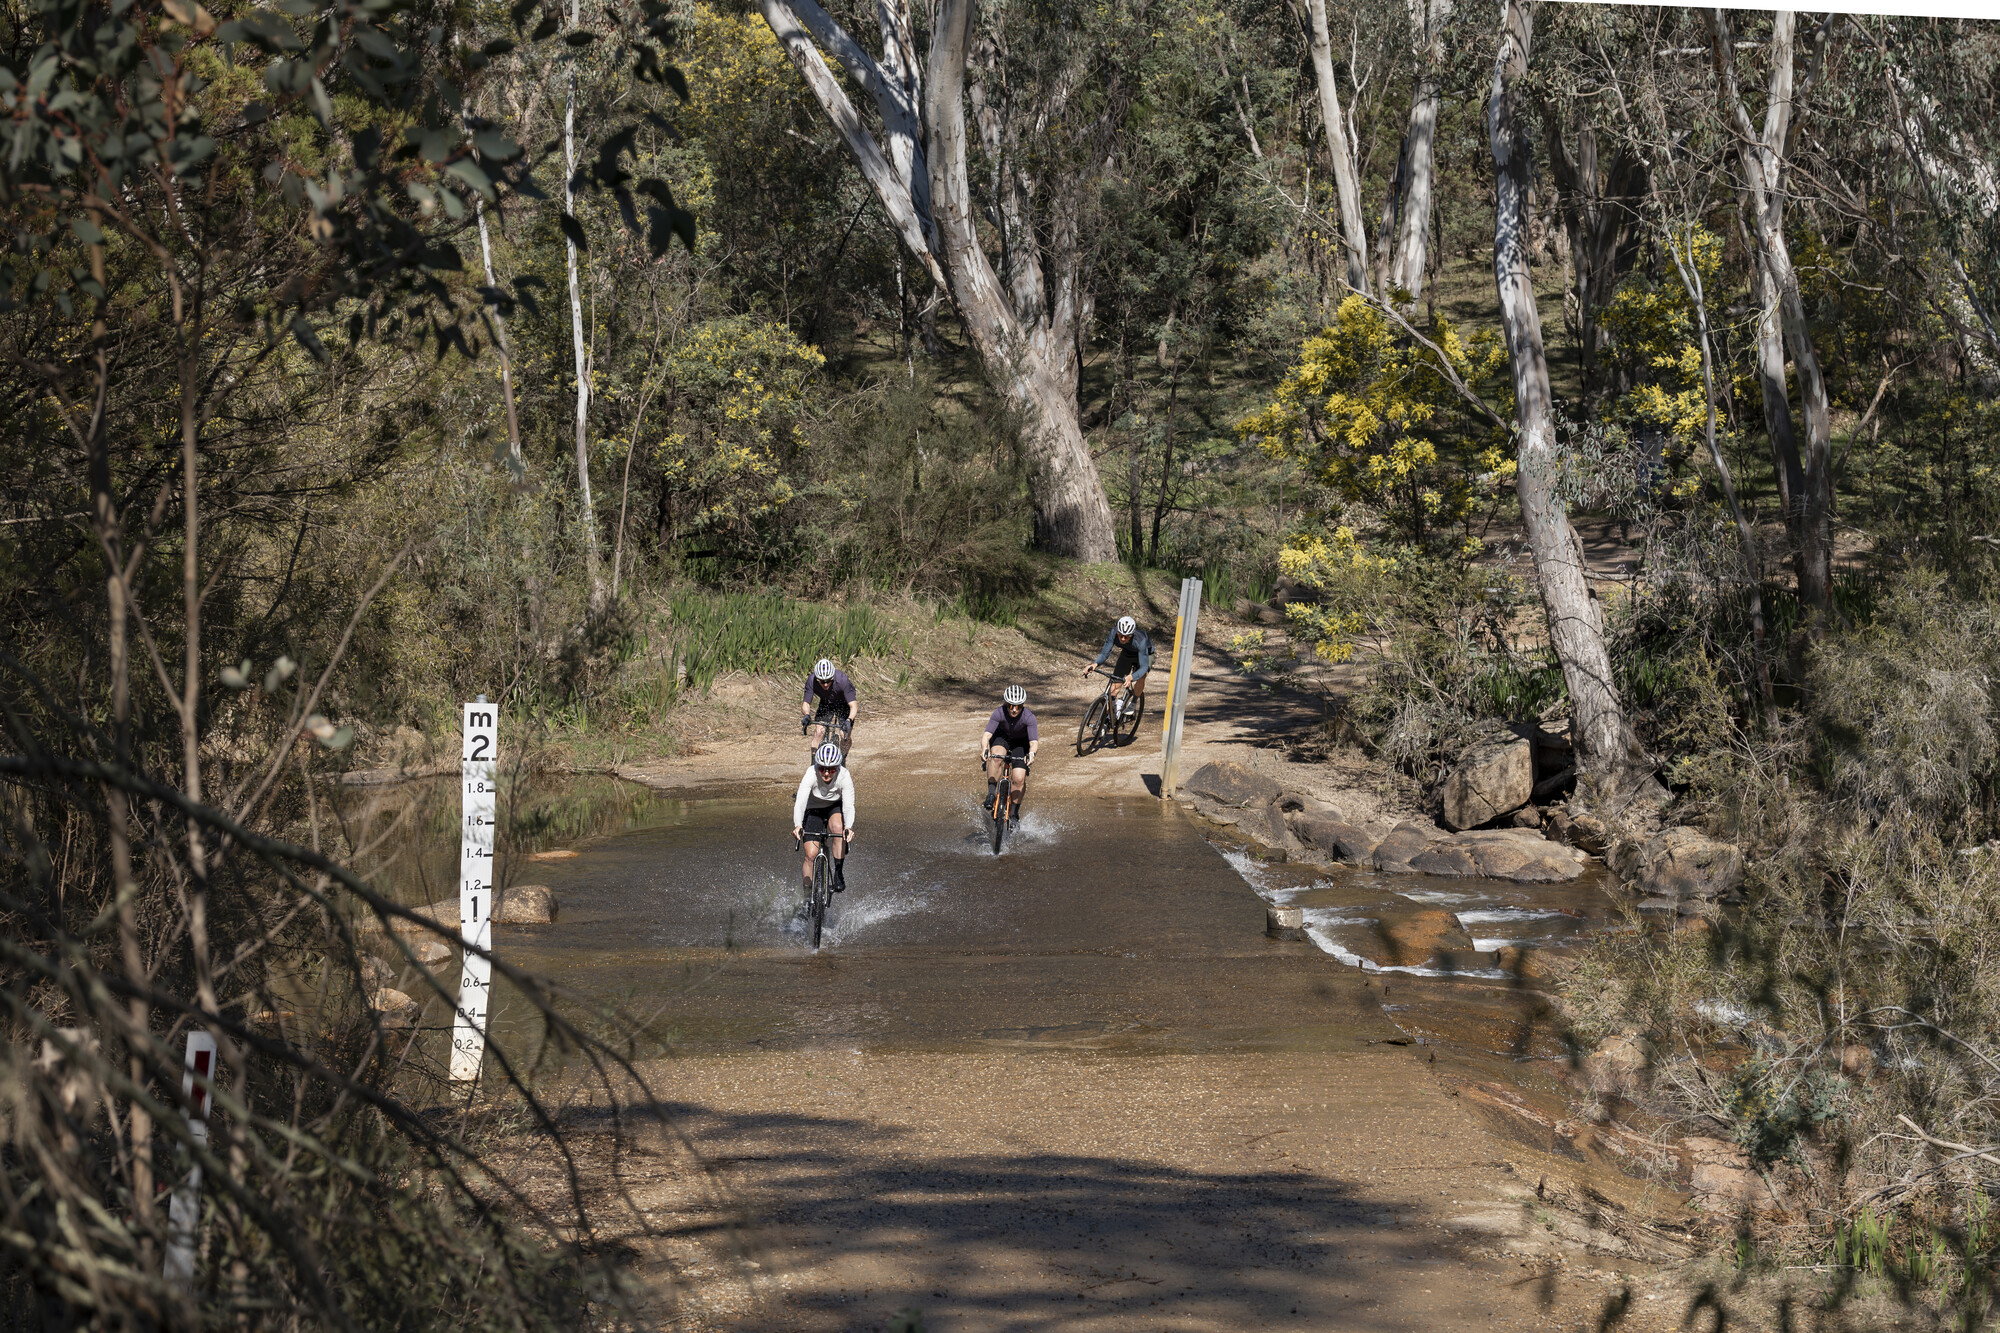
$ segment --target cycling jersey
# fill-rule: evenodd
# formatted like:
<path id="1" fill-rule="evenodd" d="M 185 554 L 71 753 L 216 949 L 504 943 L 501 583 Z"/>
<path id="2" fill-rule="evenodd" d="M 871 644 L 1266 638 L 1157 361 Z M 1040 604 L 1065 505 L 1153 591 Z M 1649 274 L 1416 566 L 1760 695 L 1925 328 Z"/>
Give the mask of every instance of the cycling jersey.
<path id="1" fill-rule="evenodd" d="M 845 672 L 837 670 L 830 680 L 822 682 L 808 672 L 802 702 L 817 701 L 816 713 L 832 712 L 842 717 L 848 716 L 857 698 L 855 687 Z"/>
<path id="2" fill-rule="evenodd" d="M 796 793 L 794 807 L 794 826 L 799 827 L 805 824 L 809 806 L 814 810 L 830 812 L 835 805 L 840 807 L 846 826 L 851 827 L 854 819 L 855 791 L 850 770 L 843 766 L 831 784 L 820 782 L 816 769 L 810 767 L 802 778 Z"/>
<path id="3" fill-rule="evenodd" d="M 1115 626 L 1109 633 L 1096 659 L 1096 665 L 1102 666 L 1116 652 L 1119 657 L 1112 674 L 1136 679 L 1145 676 L 1150 670 L 1152 655 L 1151 639 L 1143 629 L 1136 629 L 1129 642 L 1123 645 L 1118 644 Z"/>
<path id="4" fill-rule="evenodd" d="M 988 722 L 986 730 L 991 734 L 991 742 L 1003 745 L 1010 751 L 1025 751 L 1030 743 L 1038 741 L 1038 725 L 1034 712 L 1024 706 L 1019 718 L 1009 718 L 1003 706 L 995 709 Z"/>

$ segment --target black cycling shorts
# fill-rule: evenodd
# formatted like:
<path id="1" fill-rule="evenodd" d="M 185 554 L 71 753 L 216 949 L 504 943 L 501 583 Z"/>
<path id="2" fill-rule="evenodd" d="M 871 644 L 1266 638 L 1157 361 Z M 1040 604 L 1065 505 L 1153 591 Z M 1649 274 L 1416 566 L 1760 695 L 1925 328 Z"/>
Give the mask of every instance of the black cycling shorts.
<path id="1" fill-rule="evenodd" d="M 844 700 L 836 704 L 821 703 L 812 720 L 812 725 L 818 726 L 827 725 L 834 720 L 845 721 L 851 717 L 850 706 Z"/>
<path id="2" fill-rule="evenodd" d="M 1119 654 L 1111 670 L 1112 676 L 1129 678 L 1132 673 L 1138 669 L 1139 657 L 1136 647 L 1126 646 Z"/>
<path id="3" fill-rule="evenodd" d="M 1027 746 L 1014 747 L 1008 746 L 1006 752 L 1008 767 L 1028 767 L 1030 751 Z"/>
<path id="4" fill-rule="evenodd" d="M 805 839 L 813 839 L 831 834 L 829 820 L 832 815 L 841 811 L 843 807 L 838 803 L 826 805 L 809 805 L 806 810 L 801 828 Z"/>

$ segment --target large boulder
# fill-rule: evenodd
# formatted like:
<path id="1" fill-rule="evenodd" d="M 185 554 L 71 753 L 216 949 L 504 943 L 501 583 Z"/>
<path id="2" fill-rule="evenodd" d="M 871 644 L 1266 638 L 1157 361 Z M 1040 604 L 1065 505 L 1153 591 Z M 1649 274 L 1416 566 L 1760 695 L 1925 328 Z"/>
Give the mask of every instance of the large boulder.
<path id="1" fill-rule="evenodd" d="M 1651 896 L 1711 900 L 1735 889 L 1743 879 L 1743 858 L 1741 850 L 1733 844 L 1717 841 L 1692 828 L 1683 826 L 1668 829 L 1647 840 L 1639 851 L 1634 876 L 1642 893 Z"/>
<path id="2" fill-rule="evenodd" d="M 1470 849 L 1479 875 L 1489 878 L 1532 883 L 1560 882 L 1578 878 L 1582 873 L 1588 857 L 1574 848 L 1551 842 L 1534 830 L 1506 829 L 1462 834 L 1457 840 Z"/>
<path id="3" fill-rule="evenodd" d="M 1471 951 L 1472 939 L 1452 912 L 1429 908 L 1398 918 L 1383 919 L 1374 929 L 1376 947 L 1369 950 L 1379 964 L 1390 966 L 1425 966 L 1439 954 Z"/>
<path id="4" fill-rule="evenodd" d="M 1375 849 L 1375 841 L 1362 830 L 1331 816 L 1309 811 L 1297 811 L 1288 816 L 1289 830 L 1303 847 L 1330 859 L 1368 865 Z"/>
<path id="5" fill-rule="evenodd" d="M 548 924 L 554 922 L 557 912 L 557 903 L 552 889 L 548 885 L 534 884 L 517 884 L 506 888 L 501 894 L 494 920 L 501 924 Z"/>
<path id="6" fill-rule="evenodd" d="M 1371 856 L 1375 869 L 1389 873 L 1414 873 L 1410 860 L 1425 851 L 1437 835 L 1434 830 L 1410 821 L 1404 821 L 1393 828 L 1390 832 L 1374 849 Z"/>
<path id="7" fill-rule="evenodd" d="M 1466 877 L 1478 875 L 1479 868 L 1471 848 L 1454 840 L 1444 840 L 1432 843 L 1421 852 L 1410 858 L 1408 865 L 1411 872 L 1429 875 Z"/>
<path id="8" fill-rule="evenodd" d="M 1206 763 L 1182 784 L 1183 791 L 1201 800 L 1226 809 L 1244 809 L 1268 805 L 1284 794 L 1280 783 L 1242 764 L 1228 761 Z"/>
<path id="9" fill-rule="evenodd" d="M 1477 744 L 1464 753 L 1445 784 L 1443 794 L 1444 823 L 1454 830 L 1469 829 L 1489 822 L 1522 807 L 1532 799 L 1534 788 L 1533 748 L 1527 739 L 1503 734 Z"/>

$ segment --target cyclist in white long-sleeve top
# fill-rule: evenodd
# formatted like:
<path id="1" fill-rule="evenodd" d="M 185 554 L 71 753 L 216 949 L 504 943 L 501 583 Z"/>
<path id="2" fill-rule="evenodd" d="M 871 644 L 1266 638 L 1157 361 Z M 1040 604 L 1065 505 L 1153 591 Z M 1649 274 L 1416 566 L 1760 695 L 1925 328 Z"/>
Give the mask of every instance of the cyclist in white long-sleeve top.
<path id="1" fill-rule="evenodd" d="M 845 767 L 839 747 L 830 742 L 820 745 L 814 757 L 814 765 L 805 772 L 798 787 L 793 808 L 795 838 L 803 841 L 804 857 L 802 872 L 808 899 L 811 895 L 813 864 L 825 840 L 833 860 L 833 891 L 844 891 L 844 858 L 854 835 L 855 789 L 850 770 Z"/>

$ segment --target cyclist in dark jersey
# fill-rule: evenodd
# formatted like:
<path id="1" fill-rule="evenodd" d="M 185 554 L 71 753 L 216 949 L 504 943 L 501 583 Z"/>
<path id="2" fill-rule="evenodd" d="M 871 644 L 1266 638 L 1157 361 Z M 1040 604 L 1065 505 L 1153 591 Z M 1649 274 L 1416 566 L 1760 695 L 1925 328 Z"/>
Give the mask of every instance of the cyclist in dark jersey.
<path id="1" fill-rule="evenodd" d="M 844 722 L 850 737 L 842 750 L 851 747 L 851 727 L 858 714 L 857 693 L 851 679 L 830 660 L 821 658 L 806 678 L 802 706 L 802 730 L 810 731 L 810 744 L 814 750 L 828 738 L 831 722 L 838 719 Z"/>
<path id="2" fill-rule="evenodd" d="M 1115 682 L 1128 682 L 1128 693 L 1143 699 L 1147 678 L 1152 662 L 1152 644 L 1149 636 L 1137 626 L 1135 619 L 1129 615 L 1120 617 L 1110 631 L 1094 663 L 1083 672 L 1086 677 L 1099 670 L 1116 654 L 1116 660 L 1109 673 Z M 1132 704 L 1123 698 L 1116 701 L 1120 717 Z"/>
<path id="3" fill-rule="evenodd" d="M 1026 707 L 1026 693 L 1023 687 L 1014 684 L 1003 691 L 1003 704 L 990 715 L 981 744 L 981 752 L 986 757 L 989 807 L 998 782 L 1011 778 L 1008 816 L 1010 825 L 1017 823 L 1028 771 L 1039 745 L 1038 724 L 1034 713 Z"/>

